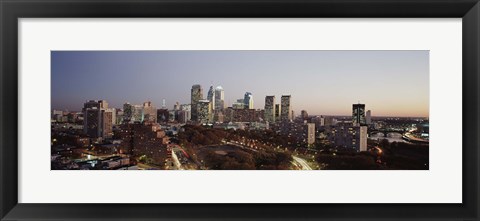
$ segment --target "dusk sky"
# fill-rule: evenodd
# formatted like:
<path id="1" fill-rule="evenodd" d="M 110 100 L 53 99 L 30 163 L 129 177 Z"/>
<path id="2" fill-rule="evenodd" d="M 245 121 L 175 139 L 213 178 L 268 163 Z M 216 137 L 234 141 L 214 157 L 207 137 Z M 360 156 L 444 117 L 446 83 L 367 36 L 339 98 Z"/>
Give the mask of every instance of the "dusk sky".
<path id="1" fill-rule="evenodd" d="M 171 110 L 175 102 L 190 103 L 190 90 L 193 83 L 202 85 L 205 99 L 210 85 L 221 85 L 225 92 L 225 102 L 229 106 L 238 99 L 242 98 L 247 91 L 253 94 L 255 109 L 264 109 L 265 95 L 275 95 L 278 104 L 282 95 L 292 95 L 292 107 L 297 115 L 302 109 L 313 115 L 351 115 L 353 103 L 365 103 L 367 110 L 371 110 L 373 116 L 410 116 L 429 117 L 429 51 L 52 51 L 51 56 L 52 78 L 52 108 L 58 110 L 80 111 L 85 101 L 91 99 L 108 101 L 110 107 L 121 108 L 125 102 L 140 104 L 146 101 L 152 101 L 157 108 L 161 107 L 164 98 L 167 106 Z"/>

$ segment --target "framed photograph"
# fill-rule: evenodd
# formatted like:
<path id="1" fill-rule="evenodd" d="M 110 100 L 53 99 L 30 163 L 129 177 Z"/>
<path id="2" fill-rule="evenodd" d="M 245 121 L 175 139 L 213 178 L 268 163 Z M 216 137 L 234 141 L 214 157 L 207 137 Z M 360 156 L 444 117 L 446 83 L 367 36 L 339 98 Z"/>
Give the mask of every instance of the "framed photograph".
<path id="1" fill-rule="evenodd" d="M 349 220 L 372 219 L 407 220 L 479 220 L 479 142 L 478 138 L 480 7 L 477 0 L 349 1 L 314 0 L 310 1 L 162 1 L 93 1 L 87 0 L 39 1 L 6 1 L 1 1 L 1 110 L 0 114 L 1 180 L 1 220 L 101 220 L 105 219 L 150 220 L 264 220 L 283 219 L 306 220 Z"/>

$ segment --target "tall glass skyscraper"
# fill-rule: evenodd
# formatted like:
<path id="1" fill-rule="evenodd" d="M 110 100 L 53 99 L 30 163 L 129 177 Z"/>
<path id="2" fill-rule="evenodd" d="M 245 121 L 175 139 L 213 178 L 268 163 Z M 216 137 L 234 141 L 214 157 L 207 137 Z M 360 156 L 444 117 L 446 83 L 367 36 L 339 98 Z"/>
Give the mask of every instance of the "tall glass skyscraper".
<path id="1" fill-rule="evenodd" d="M 224 90 L 222 86 L 217 86 L 215 89 L 215 102 L 214 109 L 217 111 L 221 111 L 225 108 L 224 99 Z"/>
<path id="2" fill-rule="evenodd" d="M 291 95 L 282 95 L 281 100 L 281 109 L 280 120 L 283 121 L 288 121 L 292 119 L 291 108 Z"/>
<path id="3" fill-rule="evenodd" d="M 352 113 L 352 124 L 355 126 L 361 126 L 366 125 L 365 108 L 365 104 L 353 104 Z"/>
<path id="4" fill-rule="evenodd" d="M 211 85 L 208 92 L 207 97 L 207 98 L 210 102 L 210 105 L 213 110 L 215 107 L 215 95 L 216 91 L 213 86 L 214 85 Z M 212 111 L 211 109 L 210 111 Z"/>
<path id="5" fill-rule="evenodd" d="M 265 121 L 267 121 L 271 123 L 275 122 L 275 96 L 266 96 L 265 99 L 265 108 L 264 115 Z"/>
<path id="6" fill-rule="evenodd" d="M 254 109 L 253 102 L 253 97 L 252 93 L 248 92 L 246 92 L 244 96 L 244 103 L 245 109 Z"/>
<path id="7" fill-rule="evenodd" d="M 202 100 L 203 98 L 203 91 L 201 85 L 195 84 L 197 85 L 193 85 L 191 89 L 191 118 L 193 121 L 197 121 L 198 119 L 198 114 L 197 107 L 199 100 Z"/>

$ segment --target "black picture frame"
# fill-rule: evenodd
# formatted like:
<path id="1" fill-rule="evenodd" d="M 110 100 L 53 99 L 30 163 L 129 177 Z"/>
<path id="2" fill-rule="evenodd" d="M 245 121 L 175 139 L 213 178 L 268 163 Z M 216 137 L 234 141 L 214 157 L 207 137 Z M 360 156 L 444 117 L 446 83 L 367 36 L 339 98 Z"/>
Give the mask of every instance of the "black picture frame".
<path id="1" fill-rule="evenodd" d="M 479 220 L 479 122 L 479 100 L 480 6 L 477 0 L 302 0 L 141 0 L 96 1 L 88 0 L 0 0 L 1 25 L 0 94 L 0 147 L 1 159 L 0 168 L 1 220 L 189 220 L 372 220 Z M 459 204 L 18 204 L 18 197 L 18 79 L 18 18 L 43 18 L 86 17 L 90 18 L 149 17 L 211 17 L 215 18 L 238 17 L 310 17 L 389 18 L 393 17 L 420 18 L 430 17 L 434 18 L 453 17 L 462 18 L 463 64 L 462 88 L 463 98 L 463 148 L 463 203 Z"/>

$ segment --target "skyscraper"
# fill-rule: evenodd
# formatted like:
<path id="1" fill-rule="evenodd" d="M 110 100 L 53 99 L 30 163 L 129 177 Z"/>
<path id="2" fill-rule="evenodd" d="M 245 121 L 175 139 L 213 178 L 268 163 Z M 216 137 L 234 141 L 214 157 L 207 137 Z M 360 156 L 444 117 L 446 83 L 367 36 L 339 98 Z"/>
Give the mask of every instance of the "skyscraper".
<path id="1" fill-rule="evenodd" d="M 145 121 L 149 121 L 155 123 L 157 122 L 157 110 L 155 106 L 150 102 L 152 101 L 148 101 L 143 103 L 143 107 L 144 119 Z"/>
<path id="2" fill-rule="evenodd" d="M 302 120 L 307 120 L 309 115 L 308 114 L 306 110 L 302 110 L 301 112 L 301 116 Z"/>
<path id="3" fill-rule="evenodd" d="M 93 138 L 99 138 L 97 137 L 108 138 L 113 135 L 112 130 L 113 119 L 112 118 L 112 109 L 108 109 L 108 103 L 104 100 L 97 101 L 95 100 L 90 100 L 84 103 L 84 107 L 82 110 L 84 114 L 84 133 L 88 135 Z"/>
<path id="4" fill-rule="evenodd" d="M 315 123 L 308 123 L 307 126 L 307 141 L 308 145 L 311 145 L 315 143 Z"/>
<path id="5" fill-rule="evenodd" d="M 352 117 L 352 123 L 355 127 L 356 126 L 366 125 L 365 110 L 365 104 L 353 104 Z"/>
<path id="6" fill-rule="evenodd" d="M 174 110 L 180 110 L 180 106 L 179 102 L 176 102 L 174 105 Z"/>
<path id="7" fill-rule="evenodd" d="M 368 110 L 366 113 L 366 124 L 369 125 L 371 124 L 371 110 Z"/>
<path id="8" fill-rule="evenodd" d="M 124 113 L 124 118 L 123 122 L 126 123 L 143 122 L 144 118 L 144 111 L 143 106 L 139 105 L 133 105 L 127 102 L 123 105 Z"/>
<path id="9" fill-rule="evenodd" d="M 222 86 L 217 86 L 215 89 L 215 102 L 214 109 L 217 111 L 221 111 L 225 108 L 224 99 L 224 90 Z"/>
<path id="10" fill-rule="evenodd" d="M 193 121 L 197 121 L 198 119 L 198 107 L 197 107 L 199 100 L 202 100 L 203 98 L 203 91 L 201 85 L 195 84 L 197 85 L 193 85 L 191 89 L 191 110 L 192 108 L 191 114 L 191 118 Z"/>
<path id="11" fill-rule="evenodd" d="M 276 121 L 280 121 L 281 111 L 281 105 L 279 104 L 275 104 L 275 112 L 274 110 L 275 114 L 275 119 Z"/>
<path id="12" fill-rule="evenodd" d="M 282 95 L 281 100 L 281 112 L 280 117 L 281 121 L 289 121 L 292 119 L 291 108 L 291 95 Z"/>
<path id="13" fill-rule="evenodd" d="M 265 99 L 265 113 L 264 120 L 268 122 L 275 122 L 275 101 L 275 96 L 266 96 Z"/>
<path id="14" fill-rule="evenodd" d="M 210 101 L 208 100 L 199 100 L 197 103 L 197 122 L 204 124 L 211 122 L 212 118 L 211 118 L 212 116 L 210 111 L 211 109 Z"/>
<path id="15" fill-rule="evenodd" d="M 368 130 L 367 126 L 360 126 L 359 131 L 359 135 L 358 139 L 359 141 L 359 145 L 358 150 L 361 151 L 367 151 L 368 146 L 367 145 Z"/>
<path id="16" fill-rule="evenodd" d="M 244 96 L 244 99 L 245 109 L 254 109 L 253 98 L 253 97 L 252 93 L 248 92 L 246 92 Z"/>
<path id="17" fill-rule="evenodd" d="M 211 85 L 208 92 L 207 96 L 207 100 L 209 100 L 210 104 L 210 108 L 209 112 L 212 113 L 213 113 L 213 111 L 215 107 L 215 94 L 216 90 L 213 87 L 213 85 Z"/>

